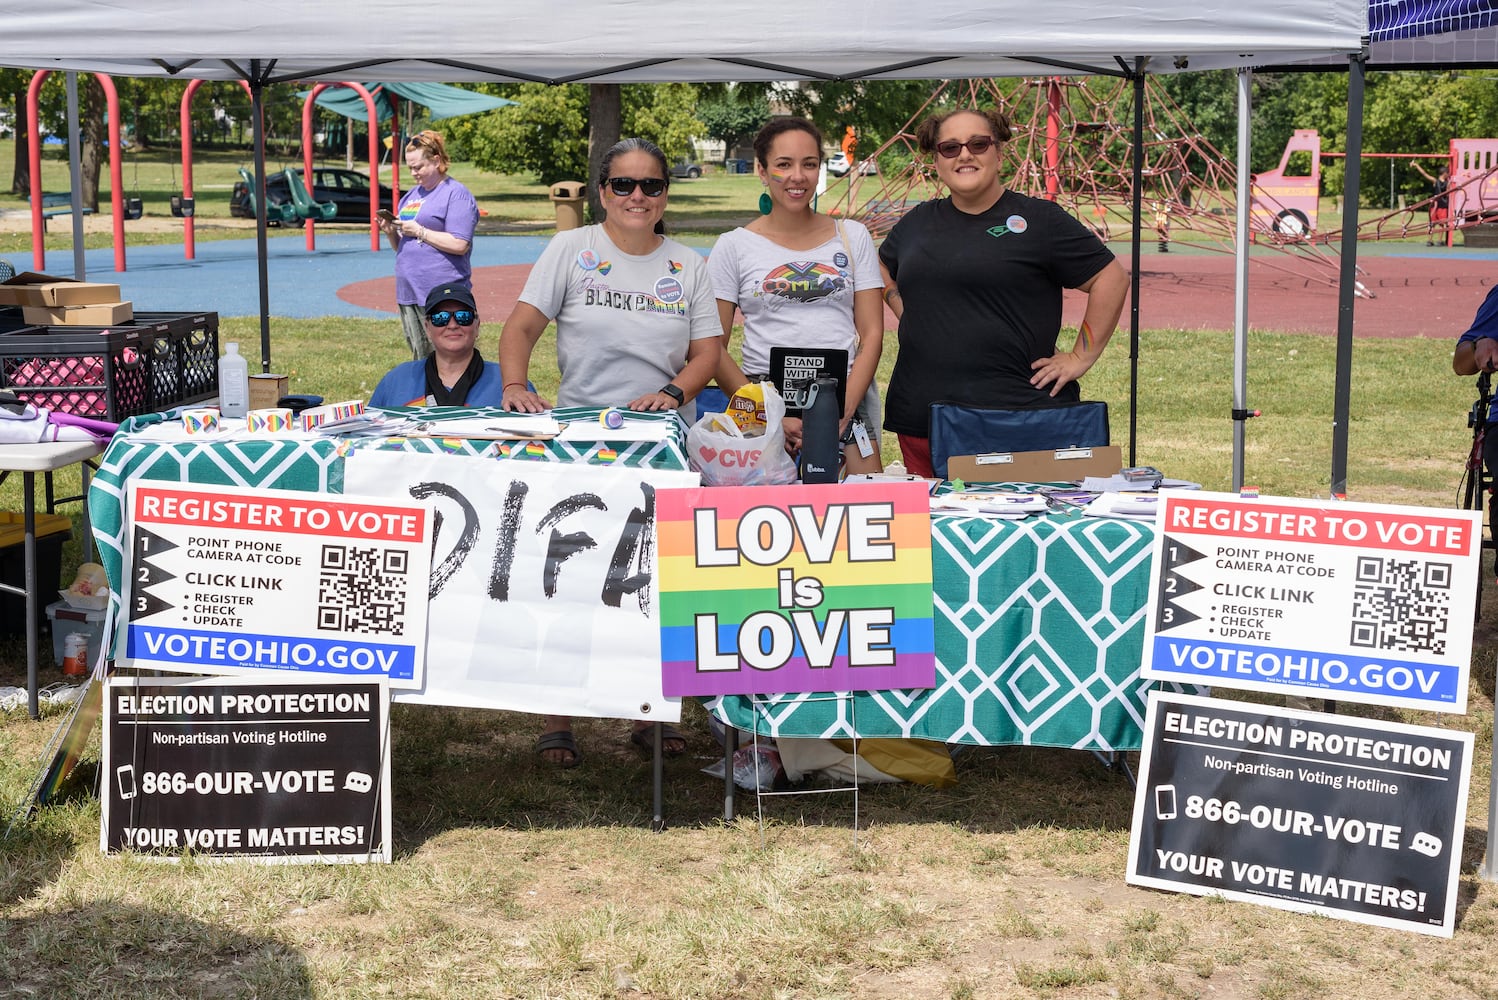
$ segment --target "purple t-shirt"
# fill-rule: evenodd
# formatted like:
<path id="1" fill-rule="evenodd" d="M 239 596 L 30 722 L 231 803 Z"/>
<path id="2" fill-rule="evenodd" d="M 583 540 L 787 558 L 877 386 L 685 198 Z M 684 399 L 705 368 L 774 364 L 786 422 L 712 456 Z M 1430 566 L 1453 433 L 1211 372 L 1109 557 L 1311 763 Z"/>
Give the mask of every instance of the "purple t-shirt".
<path id="1" fill-rule="evenodd" d="M 398 305 L 422 305 L 431 289 L 442 283 L 455 283 L 471 289 L 471 244 L 478 217 L 478 209 L 474 198 L 465 186 L 448 176 L 429 191 L 421 188 L 412 189 L 402 197 L 397 215 L 402 221 L 411 219 L 431 230 L 444 232 L 469 242 L 469 248 L 459 255 L 448 254 L 410 237 L 399 241 L 395 266 Z"/>

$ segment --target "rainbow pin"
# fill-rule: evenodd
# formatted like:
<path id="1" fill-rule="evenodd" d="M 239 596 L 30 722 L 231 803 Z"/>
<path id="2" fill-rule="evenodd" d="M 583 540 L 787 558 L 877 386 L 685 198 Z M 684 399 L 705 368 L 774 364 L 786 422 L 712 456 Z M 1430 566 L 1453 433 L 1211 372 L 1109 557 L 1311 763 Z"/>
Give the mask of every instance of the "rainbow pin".
<path id="1" fill-rule="evenodd" d="M 544 457 L 546 454 L 545 446 L 539 442 L 533 441 L 527 443 L 525 447 L 525 453 L 527 457 L 534 458 Z"/>
<path id="2" fill-rule="evenodd" d="M 600 448 L 595 454 L 595 459 L 603 463 L 612 463 L 618 459 L 618 451 L 608 448 Z"/>

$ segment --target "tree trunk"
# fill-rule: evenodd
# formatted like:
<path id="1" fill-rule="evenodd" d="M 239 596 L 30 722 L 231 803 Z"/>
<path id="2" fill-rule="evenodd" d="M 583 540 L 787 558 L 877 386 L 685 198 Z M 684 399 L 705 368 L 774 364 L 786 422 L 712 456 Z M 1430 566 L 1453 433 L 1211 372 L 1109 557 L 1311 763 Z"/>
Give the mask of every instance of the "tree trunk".
<path id="1" fill-rule="evenodd" d="M 620 84 L 589 84 L 589 174 L 586 185 L 587 198 L 593 221 L 599 223 L 603 222 L 606 216 L 597 187 L 596 180 L 600 173 L 604 153 L 619 140 L 622 118 L 622 95 Z"/>
<path id="2" fill-rule="evenodd" d="M 84 83 L 80 97 L 81 164 L 82 204 L 99 212 L 99 192 L 100 170 L 104 153 L 105 111 L 106 100 L 102 86 L 94 76 L 80 74 L 80 83 Z"/>
<path id="3" fill-rule="evenodd" d="M 15 129 L 14 162 L 11 189 L 13 193 L 25 198 L 30 197 L 29 166 L 29 144 L 31 139 L 26 118 L 26 103 L 24 91 L 18 91 L 11 94 Z"/>

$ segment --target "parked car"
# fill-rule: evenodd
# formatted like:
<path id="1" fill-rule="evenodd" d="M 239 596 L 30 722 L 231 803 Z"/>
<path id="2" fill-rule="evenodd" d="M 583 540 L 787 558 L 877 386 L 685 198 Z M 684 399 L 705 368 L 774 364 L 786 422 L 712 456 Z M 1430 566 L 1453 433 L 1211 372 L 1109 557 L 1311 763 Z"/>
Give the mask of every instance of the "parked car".
<path id="1" fill-rule="evenodd" d="M 367 175 L 357 171 L 338 168 L 314 168 L 314 201 L 335 203 L 338 207 L 334 222 L 369 222 L 369 180 Z M 290 194 L 283 172 L 278 171 L 267 174 L 267 202 L 273 206 L 291 202 Z M 235 217 L 253 218 L 249 188 L 243 180 L 235 183 L 231 196 L 231 215 Z M 391 208 L 391 188 L 382 184 L 380 188 L 379 207 Z M 300 174 L 303 168 L 293 168 Z"/>
<path id="2" fill-rule="evenodd" d="M 681 161 L 670 166 L 670 176 L 674 178 L 683 178 L 696 179 L 701 177 L 703 172 L 700 164 L 687 161 Z"/>
<path id="3" fill-rule="evenodd" d="M 838 178 L 848 174 L 850 167 L 847 155 L 841 151 L 833 155 L 827 162 L 828 173 Z M 872 158 L 868 158 L 857 162 L 857 174 L 862 175 L 878 175 L 877 161 Z"/>

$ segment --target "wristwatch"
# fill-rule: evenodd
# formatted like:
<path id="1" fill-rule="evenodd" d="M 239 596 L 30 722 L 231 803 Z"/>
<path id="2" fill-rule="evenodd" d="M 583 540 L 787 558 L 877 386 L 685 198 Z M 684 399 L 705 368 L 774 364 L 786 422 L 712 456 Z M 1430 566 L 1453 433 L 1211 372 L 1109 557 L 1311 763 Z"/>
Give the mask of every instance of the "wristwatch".
<path id="1" fill-rule="evenodd" d="M 685 399 L 683 391 L 673 383 L 668 383 L 657 391 L 667 395 L 674 399 L 678 408 L 684 405 Z"/>

